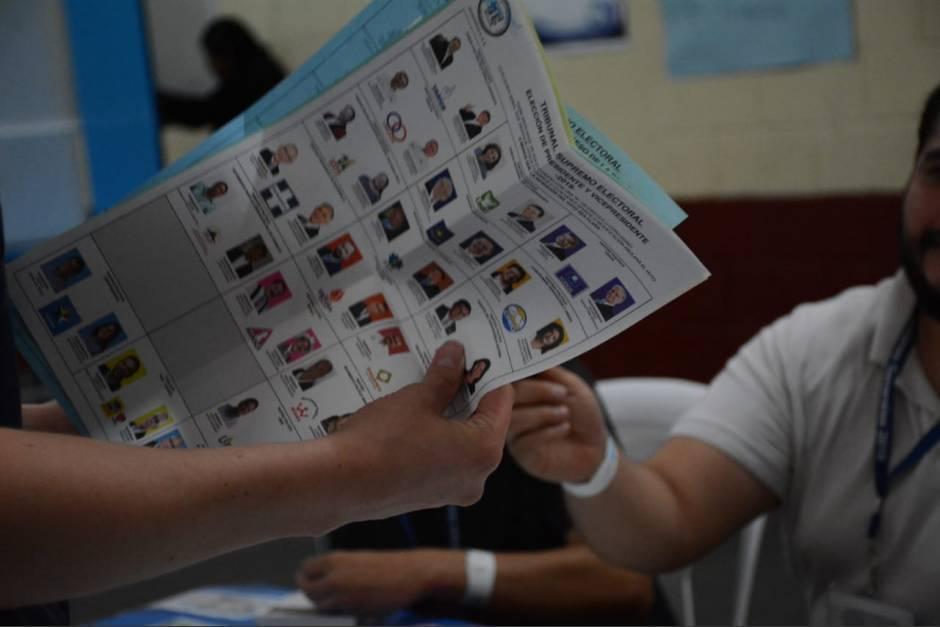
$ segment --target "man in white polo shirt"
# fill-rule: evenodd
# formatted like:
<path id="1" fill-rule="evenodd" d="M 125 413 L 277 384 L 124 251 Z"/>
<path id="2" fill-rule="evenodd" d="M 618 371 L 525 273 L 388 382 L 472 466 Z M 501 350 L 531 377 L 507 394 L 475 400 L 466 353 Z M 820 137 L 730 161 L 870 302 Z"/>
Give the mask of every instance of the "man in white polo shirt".
<path id="1" fill-rule="evenodd" d="M 509 446 L 520 465 L 538 478 L 566 483 L 569 509 L 580 531 L 603 557 L 623 566 L 654 572 L 672 569 L 694 560 L 761 513 L 783 505 L 795 560 L 802 568 L 815 621 L 831 623 L 867 617 L 880 623 L 940 622 L 940 539 L 940 316 L 940 87 L 928 97 L 920 124 L 915 164 L 905 190 L 902 214 L 902 272 L 873 286 L 854 288 L 824 302 L 803 306 L 766 328 L 740 350 L 711 385 L 706 397 L 683 417 L 670 440 L 650 462 L 640 465 L 622 459 L 608 443 L 596 404 L 585 385 L 569 373 L 557 371 L 518 384 Z M 565 385 L 569 395 L 562 406 L 550 400 L 552 385 Z"/>

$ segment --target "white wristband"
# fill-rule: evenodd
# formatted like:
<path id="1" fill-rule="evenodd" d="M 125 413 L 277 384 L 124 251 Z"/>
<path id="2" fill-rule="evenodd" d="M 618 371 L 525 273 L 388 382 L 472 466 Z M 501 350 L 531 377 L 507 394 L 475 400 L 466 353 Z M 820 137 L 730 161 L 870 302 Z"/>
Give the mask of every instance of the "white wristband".
<path id="1" fill-rule="evenodd" d="M 619 463 L 620 453 L 612 438 L 608 436 L 603 460 L 593 475 L 586 483 L 562 483 L 563 489 L 573 496 L 580 498 L 594 497 L 604 491 L 611 483 L 616 475 Z"/>
<path id="2" fill-rule="evenodd" d="M 466 585 L 463 600 L 464 604 L 475 606 L 486 606 L 491 596 L 495 583 L 497 566 L 495 555 L 491 552 L 472 549 L 466 551 L 465 558 Z"/>

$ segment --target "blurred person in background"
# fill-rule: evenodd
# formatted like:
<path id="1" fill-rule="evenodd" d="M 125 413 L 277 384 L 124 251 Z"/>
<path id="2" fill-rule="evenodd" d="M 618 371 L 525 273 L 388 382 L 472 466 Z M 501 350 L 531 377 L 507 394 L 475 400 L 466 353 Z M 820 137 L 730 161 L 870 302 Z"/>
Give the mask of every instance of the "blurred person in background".
<path id="1" fill-rule="evenodd" d="M 218 81 L 214 90 L 205 97 L 160 91 L 158 95 L 158 109 L 162 124 L 178 124 L 190 127 L 208 126 L 214 130 L 219 128 L 244 111 L 280 82 L 286 75 L 281 65 L 254 37 L 240 22 L 232 18 L 219 18 L 209 23 L 201 37 L 201 46 Z"/>

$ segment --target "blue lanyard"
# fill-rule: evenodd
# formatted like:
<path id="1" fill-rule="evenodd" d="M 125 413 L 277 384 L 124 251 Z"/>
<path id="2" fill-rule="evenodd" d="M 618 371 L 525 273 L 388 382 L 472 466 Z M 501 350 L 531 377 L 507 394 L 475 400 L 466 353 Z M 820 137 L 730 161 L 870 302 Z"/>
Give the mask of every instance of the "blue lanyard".
<path id="1" fill-rule="evenodd" d="M 461 535 L 459 517 L 459 513 L 456 506 L 451 505 L 446 508 L 447 523 L 448 529 L 448 544 L 450 548 L 455 549 L 460 548 L 461 542 Z M 412 548 L 417 548 L 419 544 L 417 535 L 410 517 L 408 514 L 404 514 L 399 517 L 399 522 L 408 542 Z"/>
<path id="2" fill-rule="evenodd" d="M 872 544 L 879 536 L 884 503 L 894 482 L 912 470 L 940 440 L 940 422 L 924 435 L 920 440 L 894 469 L 890 469 L 890 465 L 893 441 L 894 421 L 895 383 L 914 345 L 916 317 L 916 312 L 907 323 L 896 343 L 891 355 L 882 389 L 876 430 L 874 466 L 875 486 L 878 498 L 878 507 L 869 520 L 868 537 Z"/>

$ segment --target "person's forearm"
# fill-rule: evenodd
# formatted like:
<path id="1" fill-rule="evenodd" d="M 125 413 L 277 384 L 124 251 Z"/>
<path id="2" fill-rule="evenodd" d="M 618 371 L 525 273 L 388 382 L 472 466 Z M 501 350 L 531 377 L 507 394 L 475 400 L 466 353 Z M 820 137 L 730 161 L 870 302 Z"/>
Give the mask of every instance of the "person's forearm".
<path id="1" fill-rule="evenodd" d="M 567 506 L 577 529 L 583 534 L 587 542 L 602 558 L 610 563 L 648 573 L 669 571 L 693 559 L 696 549 L 686 541 L 697 536 L 686 532 L 679 500 L 667 482 L 657 473 L 644 465 L 631 462 L 621 455 L 617 476 L 608 488 L 599 495 L 589 498 L 567 497 Z"/>
<path id="2" fill-rule="evenodd" d="M 648 577 L 604 564 L 587 546 L 579 544 L 546 551 L 496 553 L 497 573 L 492 595 L 484 607 L 463 607 L 459 613 L 473 620 L 493 624 L 502 624 L 522 621 L 541 624 L 612 623 L 643 619 L 648 614 L 653 598 L 651 581 Z M 463 601 L 466 583 L 464 551 L 440 550 L 428 559 L 429 567 L 428 606 L 449 607 L 449 613 Z"/>
<path id="3" fill-rule="evenodd" d="M 334 518 L 337 511 L 349 511 L 345 472 L 356 468 L 342 463 L 331 439 L 296 445 L 273 445 L 233 449 L 184 451 L 144 449 L 96 442 L 82 438 L 0 429 L 0 459 L 4 460 L 5 473 L 0 478 L 0 553 L 4 566 L 0 578 L 0 608 L 73 597 L 149 577 L 231 550 L 277 537 L 325 532 L 342 522 Z"/>
<path id="4" fill-rule="evenodd" d="M 632 463 L 621 454 L 615 479 L 608 488 L 596 496 L 588 498 L 567 497 L 568 507 L 579 531 L 600 556 L 611 563 L 643 572 L 668 572 L 692 562 L 755 517 L 779 505 L 777 497 L 745 469 L 714 447 L 690 438 L 672 438 L 650 461 L 643 464 Z"/>
<path id="5" fill-rule="evenodd" d="M 190 127 L 200 127 L 209 124 L 210 118 L 210 104 L 211 97 L 200 97 L 188 96 L 171 92 L 159 92 L 157 100 L 158 111 L 163 124 L 178 124 Z"/>
<path id="6" fill-rule="evenodd" d="M 502 387 L 482 397 L 475 413 L 464 421 L 450 421 L 442 415 L 464 378 L 463 346 L 450 341 L 439 348 L 423 380 L 367 405 L 351 416 L 339 433 L 311 442 L 205 450 L 161 450 L 104 443 L 73 437 L 0 428 L 0 607 L 31 604 L 79 595 L 153 576 L 237 548 L 280 537 L 323 534 L 342 524 L 453 504 L 468 506 L 480 498 L 486 478 L 500 462 L 513 400 L 512 388 Z"/>
<path id="7" fill-rule="evenodd" d="M 597 624 L 642 621 L 648 614 L 653 598 L 651 582 L 648 577 L 604 564 L 586 545 L 574 545 L 555 550 L 527 553 L 506 553 L 497 555 L 497 577 L 492 596 L 486 607 L 481 609 L 481 619 L 491 622 L 517 622 L 522 621 L 544 624 Z"/>

